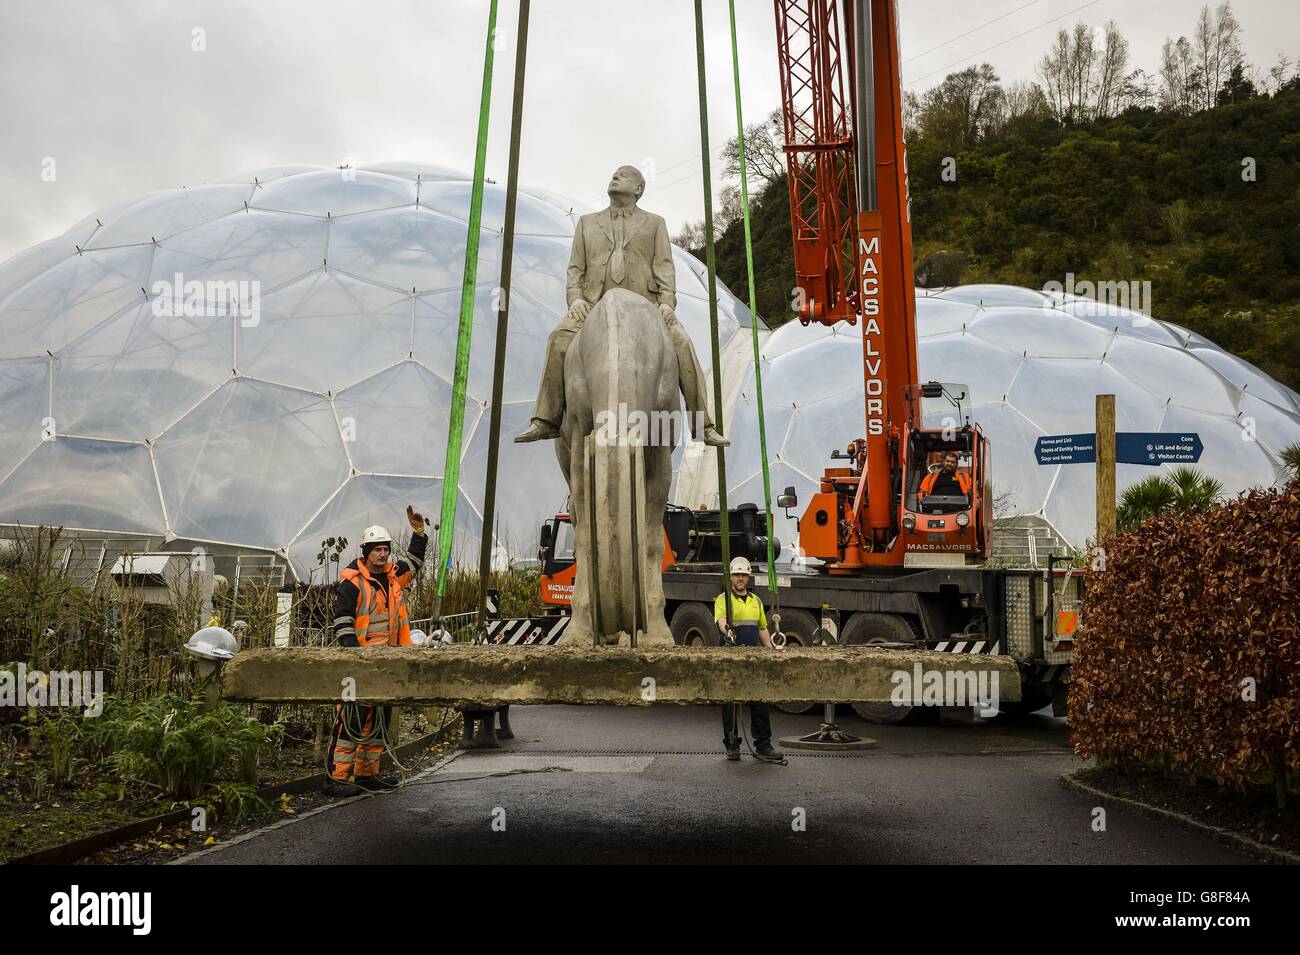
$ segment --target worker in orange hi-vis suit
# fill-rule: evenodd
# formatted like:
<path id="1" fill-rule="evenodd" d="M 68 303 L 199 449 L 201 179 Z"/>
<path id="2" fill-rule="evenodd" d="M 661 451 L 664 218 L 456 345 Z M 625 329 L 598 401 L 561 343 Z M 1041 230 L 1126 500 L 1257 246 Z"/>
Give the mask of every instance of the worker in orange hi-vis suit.
<path id="1" fill-rule="evenodd" d="M 360 559 L 352 561 L 341 573 L 337 590 L 334 631 L 341 647 L 404 646 L 411 645 L 408 609 L 404 591 L 420 570 L 427 546 L 424 517 L 408 505 L 406 513 L 413 533 L 408 551 L 409 560 L 390 561 L 393 542 L 388 530 L 376 524 L 363 532 Z M 343 704 L 337 705 L 329 759 L 329 776 L 323 790 L 330 795 L 356 795 L 362 790 L 392 789 L 396 782 L 378 775 L 384 747 L 378 733 L 378 720 L 388 721 L 388 707 Z"/>
<path id="2" fill-rule="evenodd" d="M 948 452 L 943 455 L 941 469 L 930 473 L 922 480 L 919 489 L 920 493 L 927 496 L 934 495 L 969 496 L 972 485 L 971 478 L 966 472 L 957 470 L 958 458 L 954 452 Z"/>

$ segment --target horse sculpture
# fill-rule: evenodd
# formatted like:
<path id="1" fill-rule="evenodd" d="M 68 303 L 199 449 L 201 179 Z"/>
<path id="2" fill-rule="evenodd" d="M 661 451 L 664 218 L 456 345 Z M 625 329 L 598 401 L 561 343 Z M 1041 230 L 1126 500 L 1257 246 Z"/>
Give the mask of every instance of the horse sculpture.
<path id="1" fill-rule="evenodd" d="M 644 297 L 617 287 L 606 292 L 591 310 L 569 348 L 564 361 L 565 412 L 555 450 L 569 488 L 577 570 L 572 599 L 572 620 L 560 642 L 567 644 L 602 644 L 671 645 L 673 641 L 665 620 L 661 571 L 664 543 L 662 524 L 672 473 L 671 455 L 682 433 L 677 360 L 669 333 L 659 310 Z"/>

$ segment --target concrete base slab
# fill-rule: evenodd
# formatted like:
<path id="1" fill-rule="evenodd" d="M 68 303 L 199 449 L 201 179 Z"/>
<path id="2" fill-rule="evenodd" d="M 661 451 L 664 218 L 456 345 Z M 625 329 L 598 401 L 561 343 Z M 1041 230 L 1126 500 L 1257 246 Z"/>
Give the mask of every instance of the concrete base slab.
<path id="1" fill-rule="evenodd" d="M 737 702 L 779 703 L 815 699 L 849 702 L 888 702 L 901 680 L 915 681 L 917 675 L 973 694 L 980 672 L 997 679 L 1001 700 L 1020 700 L 1019 670 L 1011 657 L 888 650 L 864 646 L 822 647 L 788 647 L 781 651 L 754 647 L 692 647 L 646 648 L 461 645 L 448 647 L 272 648 L 241 652 L 223 668 L 223 698 L 238 701 L 325 703 L 348 699 L 361 703 L 431 704 L 492 706 L 535 703 L 645 705 L 654 703 L 713 704 Z"/>

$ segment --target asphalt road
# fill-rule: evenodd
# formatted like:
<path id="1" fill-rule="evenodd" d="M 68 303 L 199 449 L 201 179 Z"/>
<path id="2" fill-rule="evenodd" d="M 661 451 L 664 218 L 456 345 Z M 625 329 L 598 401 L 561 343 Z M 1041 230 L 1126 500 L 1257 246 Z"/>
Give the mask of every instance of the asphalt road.
<path id="1" fill-rule="evenodd" d="M 1060 774 L 1082 765 L 1069 748 L 1064 723 L 1043 713 L 1021 720 L 978 720 L 974 725 L 900 727 L 867 725 L 843 708 L 838 718 L 843 729 L 879 740 L 878 748 L 853 755 L 790 754 L 786 767 L 722 759 L 719 708 L 663 706 L 648 708 L 526 707 L 511 710 L 516 739 L 495 752 L 464 752 L 395 793 L 357 798 L 181 861 L 197 864 L 611 862 L 1061 863 L 1249 863 L 1247 856 L 1172 826 L 1119 810 L 1108 810 L 1105 832 L 1092 831 L 1093 804 L 1058 785 Z M 816 716 L 773 713 L 775 735 L 797 735 L 817 729 Z"/>

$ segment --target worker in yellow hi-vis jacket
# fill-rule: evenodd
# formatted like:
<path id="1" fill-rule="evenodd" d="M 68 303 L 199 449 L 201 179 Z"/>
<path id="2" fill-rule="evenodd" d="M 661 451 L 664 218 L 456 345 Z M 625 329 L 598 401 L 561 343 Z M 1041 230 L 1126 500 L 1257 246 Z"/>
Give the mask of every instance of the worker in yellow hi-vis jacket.
<path id="1" fill-rule="evenodd" d="M 715 600 L 714 613 L 720 633 L 720 643 L 771 648 L 772 643 L 762 602 L 748 587 L 753 568 L 746 557 L 736 557 L 730 564 L 732 622 L 729 628 L 727 620 L 726 594 L 719 594 Z M 786 759 L 771 746 L 770 710 L 767 704 L 752 702 L 748 704 L 750 710 L 753 753 L 757 760 L 774 764 L 784 764 Z M 723 709 L 724 744 L 727 760 L 739 760 L 740 754 L 737 724 L 740 704 L 724 704 Z"/>

